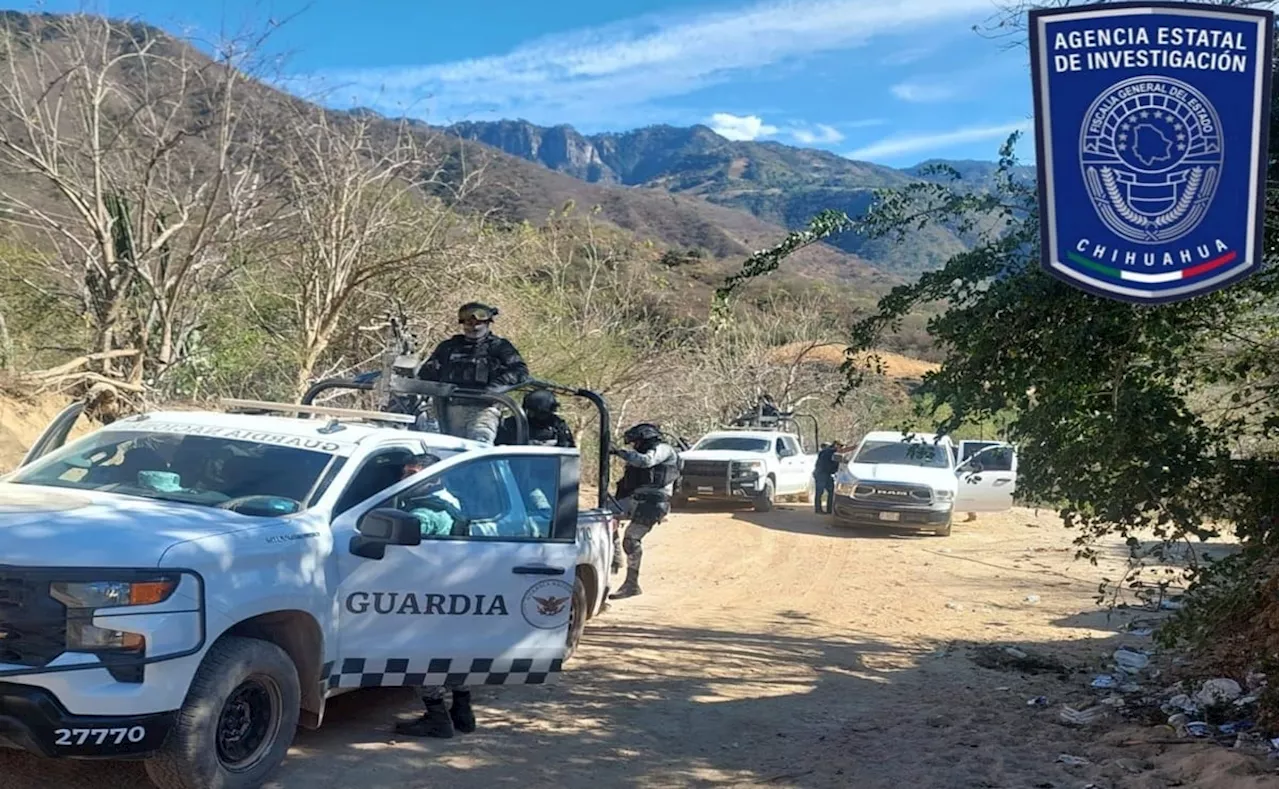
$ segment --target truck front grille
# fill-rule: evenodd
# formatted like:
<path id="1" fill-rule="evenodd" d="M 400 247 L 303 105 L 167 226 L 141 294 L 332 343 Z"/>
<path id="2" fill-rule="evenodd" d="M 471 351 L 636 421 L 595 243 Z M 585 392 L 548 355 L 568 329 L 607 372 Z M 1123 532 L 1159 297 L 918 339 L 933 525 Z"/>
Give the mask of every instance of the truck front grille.
<path id="1" fill-rule="evenodd" d="M 0 568 L 0 662 L 32 667 L 42 667 L 65 651 L 66 608 L 49 595 L 49 580 L 36 578 L 28 572 L 12 568 Z"/>
<path id="2" fill-rule="evenodd" d="M 862 482 L 855 488 L 854 497 L 859 500 L 879 502 L 895 502 L 903 504 L 928 504 L 932 502 L 932 489 L 928 486 L 883 482 Z"/>

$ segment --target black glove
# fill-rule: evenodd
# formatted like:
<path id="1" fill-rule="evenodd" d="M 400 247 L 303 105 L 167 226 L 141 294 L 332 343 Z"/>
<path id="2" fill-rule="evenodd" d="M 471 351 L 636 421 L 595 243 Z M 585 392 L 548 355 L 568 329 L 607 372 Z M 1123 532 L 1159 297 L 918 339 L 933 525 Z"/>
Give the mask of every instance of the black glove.
<path id="1" fill-rule="evenodd" d="M 624 450 L 617 447 L 611 447 L 608 454 L 620 457 L 624 457 Z"/>

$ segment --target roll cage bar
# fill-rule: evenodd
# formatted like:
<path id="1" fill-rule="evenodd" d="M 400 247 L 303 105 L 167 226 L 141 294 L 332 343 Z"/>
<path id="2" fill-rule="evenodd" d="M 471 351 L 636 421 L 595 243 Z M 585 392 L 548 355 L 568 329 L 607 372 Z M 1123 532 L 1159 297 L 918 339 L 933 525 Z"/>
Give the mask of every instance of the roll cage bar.
<path id="1" fill-rule="evenodd" d="M 780 412 L 776 415 L 765 415 L 763 411 L 763 403 L 758 403 L 754 411 L 740 417 L 726 429 L 755 429 L 760 430 L 788 428 L 797 435 L 803 434 L 799 420 L 804 419 L 811 423 L 813 445 L 813 451 L 817 452 L 820 448 L 819 437 L 819 424 L 817 418 L 812 414 L 788 412 Z"/>
<path id="2" fill-rule="evenodd" d="M 611 423 L 609 410 L 602 396 L 592 390 L 567 387 L 556 383 L 529 378 L 517 384 L 485 390 L 466 389 L 453 384 L 421 380 L 398 375 L 384 376 L 377 371 L 350 378 L 336 378 L 322 380 L 312 385 L 303 395 L 300 403 L 309 406 L 323 393 L 335 390 L 360 391 L 376 391 L 390 397 L 430 398 L 433 402 L 435 413 L 442 418 L 446 412 L 442 405 L 455 400 L 466 400 L 487 405 L 497 405 L 510 411 L 515 417 L 515 445 L 528 445 L 529 429 L 527 416 L 521 407 L 509 393 L 524 389 L 544 389 L 560 395 L 585 399 L 595 407 L 599 417 L 599 466 L 597 474 L 599 505 L 600 509 L 608 509 L 610 472 Z"/>

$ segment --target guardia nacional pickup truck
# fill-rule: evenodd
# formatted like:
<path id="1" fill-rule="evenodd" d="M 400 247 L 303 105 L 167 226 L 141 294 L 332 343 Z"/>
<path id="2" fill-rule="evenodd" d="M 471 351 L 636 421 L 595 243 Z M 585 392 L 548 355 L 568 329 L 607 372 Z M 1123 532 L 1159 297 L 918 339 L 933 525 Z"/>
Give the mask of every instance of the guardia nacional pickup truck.
<path id="1" fill-rule="evenodd" d="M 80 411 L 74 406 L 51 425 L 15 472 L 0 480 L 0 743 L 47 757 L 143 758 L 151 780 L 162 789 L 242 789 L 259 786 L 284 757 L 298 726 L 319 727 L 328 698 L 351 689 L 379 686 L 534 684 L 554 681 L 572 654 L 587 619 L 600 612 L 608 592 L 614 521 L 606 509 L 579 510 L 579 451 L 528 445 L 487 447 L 452 436 L 406 430 L 412 415 L 226 400 L 226 410 L 147 413 L 120 420 L 62 446 Z M 447 533 L 425 533 L 417 514 L 444 511 Z M 517 415 L 519 442 L 524 444 L 528 421 L 506 395 L 486 395 Z M 564 390 L 594 400 L 600 411 L 602 445 L 608 450 L 608 410 L 594 392 Z M 469 396 L 445 385 L 411 382 L 436 397 Z M 405 477 L 409 461 L 427 452 L 440 460 Z M 372 388 L 359 382 L 327 382 L 319 387 Z M 599 491 L 608 490 L 608 460 L 601 463 Z"/>

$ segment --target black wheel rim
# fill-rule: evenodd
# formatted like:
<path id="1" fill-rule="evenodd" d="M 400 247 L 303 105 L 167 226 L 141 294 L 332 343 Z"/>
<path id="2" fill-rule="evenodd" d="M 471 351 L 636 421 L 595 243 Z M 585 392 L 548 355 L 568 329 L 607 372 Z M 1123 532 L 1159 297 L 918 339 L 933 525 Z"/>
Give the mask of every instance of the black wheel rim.
<path id="1" fill-rule="evenodd" d="M 268 676 L 251 676 L 239 685 L 228 697 L 222 708 L 217 725 L 216 744 L 219 761 L 228 771 L 239 772 L 250 770 L 260 762 L 276 740 L 281 721 L 282 699 L 278 684 Z"/>

